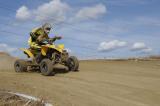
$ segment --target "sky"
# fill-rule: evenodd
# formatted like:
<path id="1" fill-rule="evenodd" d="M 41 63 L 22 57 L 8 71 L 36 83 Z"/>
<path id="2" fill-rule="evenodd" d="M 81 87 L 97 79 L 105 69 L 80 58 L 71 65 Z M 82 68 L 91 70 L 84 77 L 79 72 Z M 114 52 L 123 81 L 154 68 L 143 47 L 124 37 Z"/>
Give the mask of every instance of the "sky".
<path id="1" fill-rule="evenodd" d="M 160 55 L 160 13 L 159 15 L 160 8 L 160 0 L 13 0 L 1 0 L 0 3 L 0 43 L 0 51 L 7 52 L 11 55 L 21 57 L 25 57 L 22 51 L 19 50 L 19 48 L 29 48 L 27 41 L 28 41 L 30 31 L 35 27 L 39 27 L 46 22 L 53 24 L 53 29 L 49 36 L 52 37 L 56 35 L 59 35 L 63 37 L 63 39 L 54 43 L 59 44 L 63 43 L 68 51 L 71 55 L 75 55 L 81 59 L 98 58 L 120 58 L 137 57 L 155 55 Z"/>

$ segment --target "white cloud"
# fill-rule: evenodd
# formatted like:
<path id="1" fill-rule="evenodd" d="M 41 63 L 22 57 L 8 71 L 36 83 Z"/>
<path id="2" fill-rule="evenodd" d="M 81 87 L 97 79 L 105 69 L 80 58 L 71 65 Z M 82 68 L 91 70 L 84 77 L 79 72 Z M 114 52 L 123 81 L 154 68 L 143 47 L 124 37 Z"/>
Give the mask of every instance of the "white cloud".
<path id="1" fill-rule="evenodd" d="M 114 41 L 106 42 L 101 42 L 98 49 L 100 51 L 104 51 L 102 52 L 106 51 L 109 51 L 121 48 L 126 46 L 127 44 L 127 42 L 116 40 L 112 40 Z"/>
<path id="2" fill-rule="evenodd" d="M 0 51 L 2 52 L 6 52 L 10 53 L 16 51 L 17 49 L 18 48 L 11 47 L 4 43 L 0 43 Z"/>
<path id="3" fill-rule="evenodd" d="M 146 53 L 150 53 L 152 50 L 152 48 L 145 48 L 147 49 L 143 49 L 142 52 Z"/>
<path id="4" fill-rule="evenodd" d="M 133 50 L 137 51 L 135 50 L 141 50 L 146 49 L 146 45 L 144 43 L 140 42 L 137 42 L 133 44 L 132 49 Z"/>
<path id="5" fill-rule="evenodd" d="M 69 5 L 65 3 L 61 2 L 61 0 L 50 0 L 52 1 L 43 4 L 39 6 L 35 9 L 33 9 L 29 11 L 27 7 L 25 6 L 20 7 L 17 11 L 16 16 L 17 19 L 22 20 L 27 20 L 31 17 L 33 17 L 34 21 L 38 21 L 42 22 L 47 21 L 57 22 L 61 22 L 65 20 L 65 15 L 67 11 L 68 10 L 70 9 Z"/>
<path id="6" fill-rule="evenodd" d="M 145 43 L 141 42 L 138 42 L 134 43 L 131 49 L 133 51 L 138 51 L 142 52 L 147 53 L 152 51 L 152 49 L 146 46 Z"/>
<path id="7" fill-rule="evenodd" d="M 30 18 L 31 17 L 31 13 L 30 12 L 26 6 L 21 6 L 16 12 L 16 18 L 19 20 L 26 20 Z"/>
<path id="8" fill-rule="evenodd" d="M 39 21 L 50 21 L 48 20 L 57 21 L 55 22 L 60 21 L 64 21 L 65 17 L 65 15 L 68 9 L 70 8 L 69 5 L 68 5 L 65 3 L 61 2 L 61 0 L 51 0 L 50 2 L 46 3 L 45 3 L 41 5 L 35 10 L 34 11 L 35 17 L 36 15 L 36 20 Z M 56 20 L 53 20 L 54 19 Z"/>
<path id="9" fill-rule="evenodd" d="M 71 9 L 71 7 L 66 3 L 61 0 L 52 0 L 48 2 L 38 6 L 37 8 L 33 9 L 29 9 L 25 6 L 22 6 L 17 10 L 16 15 L 16 19 L 25 21 L 32 18 L 34 22 L 35 21 L 45 22 L 47 21 L 56 23 L 63 22 L 67 17 L 67 13 L 69 13 Z M 105 5 L 101 4 L 99 4 L 89 7 L 84 7 L 78 11 L 76 15 L 72 18 L 70 18 L 71 21 L 76 20 L 81 20 L 96 19 L 100 17 L 106 13 L 107 11 L 107 9 Z"/>
<path id="10" fill-rule="evenodd" d="M 78 12 L 75 17 L 76 19 L 80 20 L 95 19 L 96 19 L 100 16 L 104 15 L 107 11 L 106 7 L 104 6 L 106 5 L 101 4 L 97 4 L 97 5 L 90 7 L 85 7 L 78 11 Z"/>

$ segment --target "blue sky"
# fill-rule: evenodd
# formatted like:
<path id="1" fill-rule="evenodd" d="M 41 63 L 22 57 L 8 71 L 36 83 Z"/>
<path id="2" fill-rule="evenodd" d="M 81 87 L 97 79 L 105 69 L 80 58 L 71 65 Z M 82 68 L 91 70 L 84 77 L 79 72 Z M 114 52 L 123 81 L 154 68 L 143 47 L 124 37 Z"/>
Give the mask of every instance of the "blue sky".
<path id="1" fill-rule="evenodd" d="M 15 56 L 24 57 L 23 53 L 17 48 L 27 48 L 28 46 L 27 41 L 29 37 L 29 33 L 33 27 L 41 26 L 42 23 L 49 22 L 53 24 L 53 30 L 50 35 L 51 37 L 55 35 L 59 35 L 63 36 L 63 40 L 55 42 L 58 43 L 64 43 L 66 47 L 72 54 L 77 56 L 80 58 L 122 58 L 139 56 L 156 55 L 160 54 L 160 16 L 159 12 L 160 8 L 160 0 L 73 0 L 13 0 L 0 0 L 0 37 L 1 35 L 0 44 L 0 51 L 10 52 L 9 53 Z"/>

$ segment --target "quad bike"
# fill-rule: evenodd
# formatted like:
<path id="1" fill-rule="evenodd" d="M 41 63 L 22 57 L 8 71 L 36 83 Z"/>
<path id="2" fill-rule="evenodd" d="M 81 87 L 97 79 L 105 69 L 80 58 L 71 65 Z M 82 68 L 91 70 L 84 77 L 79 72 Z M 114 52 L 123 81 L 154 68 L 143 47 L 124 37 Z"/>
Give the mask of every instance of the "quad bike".
<path id="1" fill-rule="evenodd" d="M 39 50 L 29 49 L 31 48 L 27 49 L 21 48 L 21 50 L 29 57 L 27 58 L 32 58 L 29 60 L 16 60 L 14 66 L 16 72 L 22 72 L 27 71 L 28 68 L 39 69 L 42 74 L 43 75 L 48 76 L 50 75 L 54 75 L 55 73 L 53 69 L 56 64 L 60 64 L 66 66 L 67 66 L 69 71 L 78 71 L 79 66 L 79 62 L 77 58 L 74 56 L 69 56 L 69 53 L 64 49 L 64 45 L 63 44 L 55 45 L 53 42 L 45 41 L 41 46 Z"/>

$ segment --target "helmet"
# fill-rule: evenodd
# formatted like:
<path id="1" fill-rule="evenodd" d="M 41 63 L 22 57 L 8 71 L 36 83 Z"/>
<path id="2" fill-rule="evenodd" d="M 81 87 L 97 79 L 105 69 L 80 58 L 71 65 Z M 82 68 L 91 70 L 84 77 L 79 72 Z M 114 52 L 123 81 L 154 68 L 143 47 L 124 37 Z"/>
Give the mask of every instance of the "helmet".
<path id="1" fill-rule="evenodd" d="M 42 28 L 46 34 L 49 34 L 52 27 L 51 24 L 47 23 L 46 22 L 43 26 L 42 24 Z"/>

